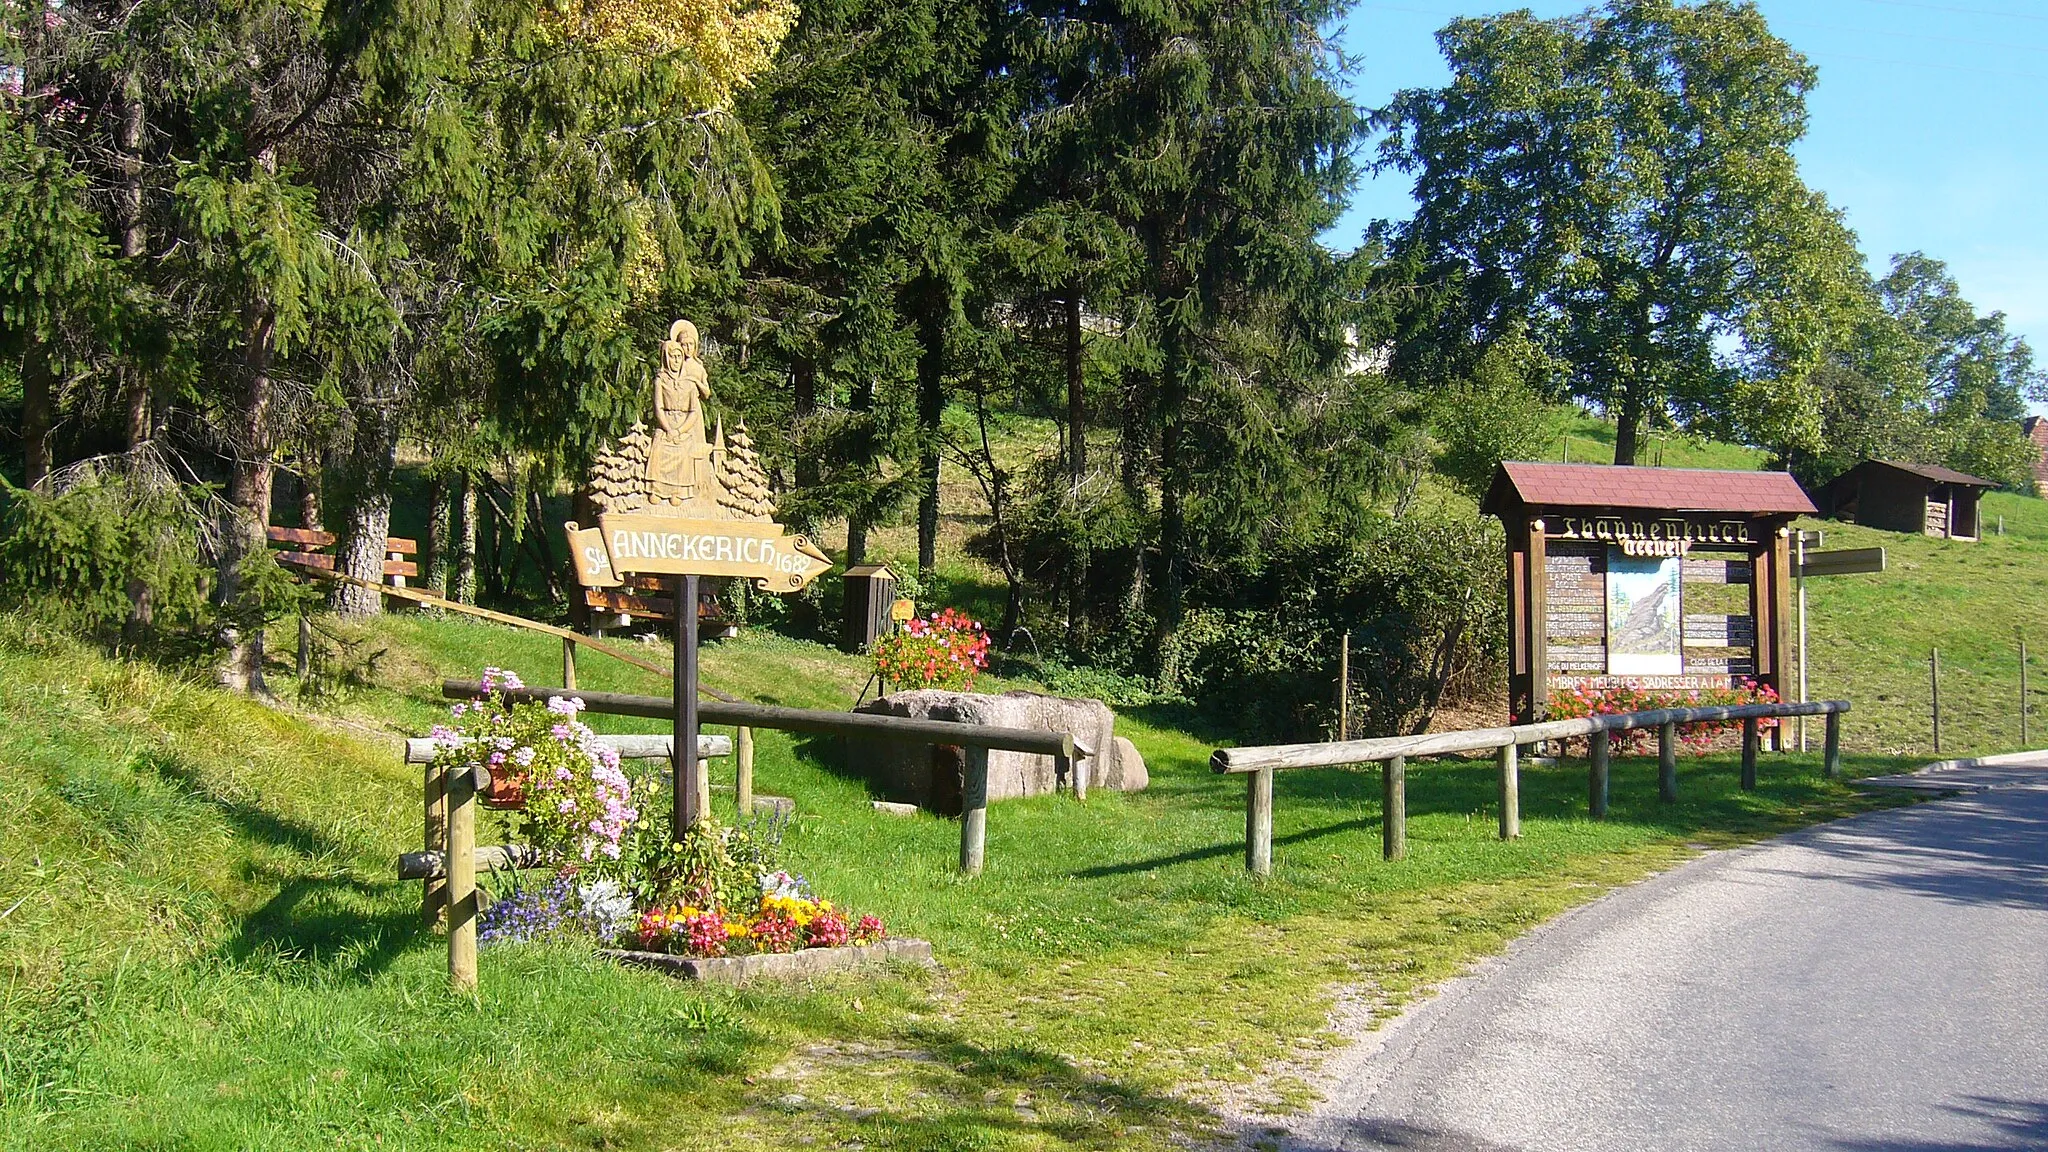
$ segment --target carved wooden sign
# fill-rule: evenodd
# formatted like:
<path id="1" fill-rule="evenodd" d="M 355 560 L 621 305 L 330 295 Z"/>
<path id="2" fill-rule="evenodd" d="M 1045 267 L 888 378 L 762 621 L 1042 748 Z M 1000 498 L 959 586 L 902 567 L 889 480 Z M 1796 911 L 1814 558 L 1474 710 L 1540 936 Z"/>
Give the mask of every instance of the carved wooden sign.
<path id="1" fill-rule="evenodd" d="M 828 558 L 806 536 L 790 534 L 773 521 L 768 481 L 743 422 L 728 435 L 721 419 L 707 436 L 704 408 L 711 395 L 694 325 L 680 319 L 672 325 L 655 378 L 654 426 L 635 425 L 611 450 L 601 454 L 594 465 L 590 491 L 599 512 L 597 527 L 565 525 L 580 584 L 592 588 L 617 587 L 627 574 L 670 574 L 752 578 L 764 590 L 785 593 L 803 589 L 831 566 Z"/>

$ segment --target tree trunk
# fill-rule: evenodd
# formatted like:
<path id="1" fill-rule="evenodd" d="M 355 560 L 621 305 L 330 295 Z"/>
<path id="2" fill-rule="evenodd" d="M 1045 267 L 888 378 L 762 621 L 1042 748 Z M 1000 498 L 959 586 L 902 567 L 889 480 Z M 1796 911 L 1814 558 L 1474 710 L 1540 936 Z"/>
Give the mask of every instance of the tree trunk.
<path id="1" fill-rule="evenodd" d="M 819 483 L 818 464 L 814 452 L 807 450 L 802 440 L 808 421 L 816 412 L 817 369 L 815 359 L 806 356 L 797 358 L 792 365 L 793 402 L 796 438 L 795 481 L 799 490 L 814 488 Z"/>
<path id="2" fill-rule="evenodd" d="M 445 474 L 437 472 L 430 481 L 429 512 L 424 560 L 427 591 L 445 598 L 452 598 L 450 581 L 452 544 L 451 495 L 449 483 Z"/>
<path id="3" fill-rule="evenodd" d="M 141 78 L 137 69 L 131 67 L 123 80 L 121 116 L 117 140 L 119 152 L 120 180 L 118 208 L 120 220 L 120 250 L 123 260 L 133 265 L 141 260 L 145 247 L 142 147 L 145 107 Z M 147 441 L 153 432 L 149 380 L 136 364 L 128 363 L 119 369 L 123 402 L 126 443 L 130 451 Z"/>
<path id="4" fill-rule="evenodd" d="M 1183 496 L 1182 438 L 1185 415 L 1185 364 L 1182 358 L 1183 344 L 1169 323 L 1162 339 L 1160 480 L 1161 498 L 1160 541 L 1161 552 L 1159 629 L 1162 642 L 1177 629 L 1182 613 L 1184 594 L 1183 579 L 1186 538 Z"/>
<path id="5" fill-rule="evenodd" d="M 223 605 L 234 606 L 242 595 L 240 569 L 245 559 L 268 549 L 266 535 L 272 494 L 274 445 L 270 425 L 271 388 L 270 365 L 275 317 L 269 299 L 258 295 L 243 308 L 243 384 L 229 488 L 230 523 L 224 526 L 219 580 Z M 224 686 L 256 693 L 266 692 L 263 676 L 264 647 L 261 627 L 247 631 L 231 623 L 222 633 L 226 651 L 219 677 Z"/>
<path id="6" fill-rule="evenodd" d="M 336 583 L 330 602 L 338 616 L 360 618 L 381 614 L 383 597 L 375 588 L 382 583 L 390 525 L 391 481 L 396 459 L 397 427 L 396 415 L 381 401 L 357 406 L 354 432 L 347 455 L 341 489 L 346 499 L 336 551 L 336 570 L 368 585 Z"/>
<path id="7" fill-rule="evenodd" d="M 21 366 L 23 401 L 21 431 L 24 455 L 24 485 L 32 487 L 44 480 L 52 469 L 51 433 L 54 421 L 55 381 L 46 350 L 40 342 L 31 339 Z"/>
<path id="8" fill-rule="evenodd" d="M 1067 382 L 1067 418 L 1069 445 L 1069 480 L 1072 493 L 1077 497 L 1086 472 L 1086 404 L 1083 366 L 1082 321 L 1082 302 L 1077 288 L 1071 291 L 1066 303 L 1065 328 L 1065 363 Z"/>
<path id="9" fill-rule="evenodd" d="M 917 364 L 919 437 L 918 575 L 927 581 L 935 574 L 936 546 L 940 507 L 941 447 L 939 443 L 945 404 L 944 373 L 945 318 L 950 306 L 942 287 L 934 286 L 924 297 L 918 324 L 920 351 Z"/>
<path id="10" fill-rule="evenodd" d="M 1086 470 L 1087 448 L 1086 444 L 1087 426 L 1082 334 L 1082 299 L 1077 285 L 1069 291 L 1065 313 L 1065 363 L 1067 379 L 1067 414 L 1069 497 L 1077 511 Z M 1076 547 L 1070 554 L 1066 582 L 1065 641 L 1070 651 L 1078 652 L 1085 643 L 1086 597 L 1086 574 L 1089 558 L 1086 550 Z"/>
<path id="11" fill-rule="evenodd" d="M 466 472 L 460 478 L 454 513 L 457 522 L 451 585 L 449 598 L 459 603 L 475 604 L 477 577 L 476 567 L 479 513 L 475 480 Z"/>
<path id="12" fill-rule="evenodd" d="M 849 566 L 865 562 L 867 540 L 870 518 L 865 497 L 863 503 L 849 511 L 847 527 L 846 562 Z M 874 399 L 874 384 L 872 378 L 862 380 L 854 387 L 850 405 L 852 410 L 865 414 L 871 413 Z M 876 462 L 870 457 L 853 462 L 853 467 L 866 470 L 872 480 Z M 863 438 L 863 444 L 872 444 L 873 437 L 871 432 Z"/>
<path id="13" fill-rule="evenodd" d="M 1632 465 L 1636 463 L 1640 431 L 1644 421 L 1644 400 L 1639 390 L 1633 387 L 1625 386 L 1622 403 L 1617 419 L 1614 460 L 1614 465 Z"/>

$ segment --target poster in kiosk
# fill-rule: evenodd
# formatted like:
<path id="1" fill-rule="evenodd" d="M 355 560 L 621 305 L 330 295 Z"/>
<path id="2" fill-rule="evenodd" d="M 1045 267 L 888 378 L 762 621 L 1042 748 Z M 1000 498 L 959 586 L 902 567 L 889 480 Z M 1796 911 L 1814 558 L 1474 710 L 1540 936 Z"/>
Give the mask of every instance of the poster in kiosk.
<path id="1" fill-rule="evenodd" d="M 1789 650 L 1793 569 L 1788 526 L 1796 516 L 1814 514 L 1814 505 L 1790 474 L 1523 462 L 1506 462 L 1497 472 L 1481 508 L 1506 528 L 1509 592 L 1509 689 L 1514 723 L 1541 720 L 1554 693 L 1584 686 L 1626 685 L 1658 689 L 1719 688 L 1752 679 L 1785 695 L 1792 666 Z"/>

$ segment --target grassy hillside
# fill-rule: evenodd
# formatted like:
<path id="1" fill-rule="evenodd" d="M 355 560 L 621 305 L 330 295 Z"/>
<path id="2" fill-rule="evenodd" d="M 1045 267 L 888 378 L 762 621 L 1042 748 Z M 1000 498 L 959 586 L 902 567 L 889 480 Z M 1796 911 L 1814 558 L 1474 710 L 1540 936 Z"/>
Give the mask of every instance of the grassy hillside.
<path id="1" fill-rule="evenodd" d="M 1290 773 L 1280 784 L 1276 877 L 1253 883 L 1241 872 L 1242 785 L 1207 773 L 1207 743 L 1168 713 L 1123 717 L 1154 771 L 1149 793 L 1004 802 L 990 814 L 990 871 L 976 883 L 954 877 L 955 824 L 873 813 L 866 789 L 777 733 L 761 738 L 760 787 L 797 798 L 803 816 L 787 845 L 790 861 L 833 897 L 880 912 L 900 932 L 934 940 L 944 973 L 718 992 L 614 968 L 568 948 L 486 948 L 476 997 L 446 993 L 441 941 L 417 926 L 418 888 L 390 879 L 394 854 L 418 842 L 417 777 L 399 764 L 398 734 L 420 731 L 441 709 L 430 686 L 441 675 L 500 663 L 539 683 L 557 678 L 555 642 L 469 621 L 398 618 L 378 627 L 383 686 L 323 700 L 318 711 L 265 707 L 0 620 L 0 788 L 13 814 L 0 828 L 0 1031 L 0 1148 L 778 1148 L 801 1144 L 911 1149 L 1165 1148 L 1216 1123 L 1215 1102 L 1265 1068 L 1314 1051 L 1338 984 L 1391 1003 L 1560 909 L 1711 843 L 1763 834 L 1864 803 L 1796 757 L 1772 761 L 1761 792 L 1741 795 L 1725 760 L 1687 765 L 1682 805 L 1657 806 L 1649 763 L 1620 766 L 1613 820 L 1585 821 L 1579 766 L 1531 771 L 1523 785 L 1526 839 L 1508 846 L 1492 840 L 1490 765 L 1449 761 L 1411 769 L 1413 858 L 1380 863 L 1375 775 L 1340 771 Z M 752 637 L 708 654 L 708 677 L 756 698 L 844 706 L 859 683 L 859 665 L 824 648 Z M 634 670 L 586 657 L 581 679 L 596 687 L 656 688 Z M 1284 1075 L 1253 1095 L 1297 1099 Z"/>
<path id="2" fill-rule="evenodd" d="M 1808 580 L 1811 696 L 1849 698 L 1856 706 L 1847 732 L 1853 745 L 1875 751 L 1931 753 L 1929 659 L 1932 648 L 1941 650 L 1944 755 L 1993 753 L 2020 748 L 2018 642 L 2025 638 L 2030 648 L 2031 746 L 2048 746 L 2048 719 L 2039 712 L 2048 672 L 2048 594 L 2041 579 L 2048 570 L 2048 501 L 1994 492 L 1982 504 L 1985 538 L 1976 542 L 1941 540 L 1820 520 L 1801 524 L 1825 532 L 1827 548 L 1885 547 L 1889 566 L 1884 574 Z"/>

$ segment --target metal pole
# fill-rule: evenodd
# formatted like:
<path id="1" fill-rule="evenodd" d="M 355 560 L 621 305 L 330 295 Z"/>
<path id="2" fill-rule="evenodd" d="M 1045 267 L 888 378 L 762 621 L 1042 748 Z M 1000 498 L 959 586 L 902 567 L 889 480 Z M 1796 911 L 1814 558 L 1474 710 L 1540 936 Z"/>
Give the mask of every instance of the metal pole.
<path id="1" fill-rule="evenodd" d="M 1338 697 L 1338 724 L 1337 739 L 1341 741 L 1349 738 L 1348 716 L 1349 708 L 1349 642 L 1350 634 L 1347 629 L 1342 635 L 1339 666 Z"/>
<path id="2" fill-rule="evenodd" d="M 2025 749 L 2029 743 L 2028 724 L 2029 702 L 2027 680 L 2027 646 L 2022 638 L 2019 642 L 2020 738 L 2021 748 Z"/>
<path id="3" fill-rule="evenodd" d="M 698 758 L 697 672 L 698 666 L 697 575 L 681 575 L 675 590 L 674 722 L 672 754 L 672 841 L 682 844 L 690 827 L 705 814 L 698 810 L 701 767 Z"/>
<path id="4" fill-rule="evenodd" d="M 1941 751 L 1941 712 L 1939 678 L 1939 657 L 1938 648 L 1932 648 L 1930 659 L 1930 674 L 1933 752 L 1938 756 Z"/>
<path id="5" fill-rule="evenodd" d="M 1798 702 L 1804 704 L 1808 699 L 1807 613 L 1804 533 L 1796 535 L 1797 564 L 1801 573 L 1797 581 Z M 1797 718 L 1796 725 L 1798 751 L 1804 753 L 1807 749 L 1806 719 L 1803 715 Z"/>

